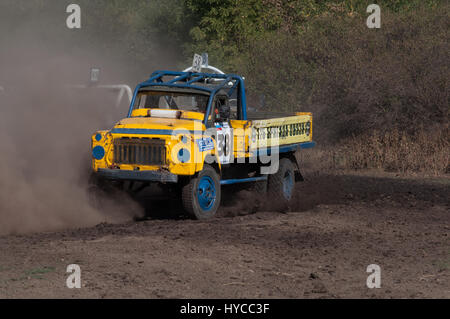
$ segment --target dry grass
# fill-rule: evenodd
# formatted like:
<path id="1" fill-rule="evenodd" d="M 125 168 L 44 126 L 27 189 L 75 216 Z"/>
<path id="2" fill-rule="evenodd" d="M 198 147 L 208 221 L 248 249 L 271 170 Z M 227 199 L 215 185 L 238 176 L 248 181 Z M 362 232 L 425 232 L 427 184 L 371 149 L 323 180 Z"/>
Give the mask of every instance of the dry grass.
<path id="1" fill-rule="evenodd" d="M 436 175 L 450 174 L 450 131 L 448 127 L 429 132 L 420 129 L 414 136 L 396 129 L 385 133 L 375 132 L 345 139 L 335 146 L 319 147 L 308 152 L 303 152 L 303 160 L 305 164 L 316 169 L 334 170 L 349 169 L 381 169 L 387 171 L 393 171 L 405 173 L 415 173 L 419 172 Z"/>

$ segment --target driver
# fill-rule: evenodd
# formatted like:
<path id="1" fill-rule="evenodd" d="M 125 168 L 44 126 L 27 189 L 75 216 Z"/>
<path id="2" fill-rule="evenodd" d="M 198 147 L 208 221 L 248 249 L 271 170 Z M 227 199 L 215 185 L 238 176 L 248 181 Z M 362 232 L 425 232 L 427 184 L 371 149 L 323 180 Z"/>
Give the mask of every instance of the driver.
<path id="1" fill-rule="evenodd" d="M 204 113 L 206 112 L 206 110 L 208 103 L 209 97 L 205 95 L 197 95 L 195 98 L 195 99 L 199 112 Z"/>

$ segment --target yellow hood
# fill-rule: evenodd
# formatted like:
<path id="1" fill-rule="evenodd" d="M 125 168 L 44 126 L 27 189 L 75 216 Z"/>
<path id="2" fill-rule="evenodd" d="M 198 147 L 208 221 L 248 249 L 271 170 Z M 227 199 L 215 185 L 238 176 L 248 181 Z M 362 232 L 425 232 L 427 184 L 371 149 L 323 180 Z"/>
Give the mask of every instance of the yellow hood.
<path id="1" fill-rule="evenodd" d="M 172 119 L 164 118 L 150 118 L 152 117 L 141 118 L 135 117 L 137 118 L 129 118 L 123 119 L 116 124 L 110 133 L 117 134 L 138 134 L 161 135 L 171 135 L 175 131 L 185 130 L 195 134 L 200 133 L 205 130 L 205 127 L 201 121 L 195 120 Z"/>

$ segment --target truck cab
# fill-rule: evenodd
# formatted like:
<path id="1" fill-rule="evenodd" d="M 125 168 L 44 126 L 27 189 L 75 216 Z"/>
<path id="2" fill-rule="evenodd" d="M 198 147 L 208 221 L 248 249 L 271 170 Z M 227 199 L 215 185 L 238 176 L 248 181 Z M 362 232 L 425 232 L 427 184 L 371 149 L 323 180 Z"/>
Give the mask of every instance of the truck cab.
<path id="1" fill-rule="evenodd" d="M 269 114 L 255 114 L 254 118 L 248 118 L 244 79 L 236 74 L 217 74 L 194 72 L 155 71 L 148 80 L 137 85 L 126 117 L 118 122 L 112 129 L 95 132 L 92 137 L 92 168 L 96 177 L 103 180 L 126 181 L 140 184 L 139 190 L 152 183 L 176 185 L 179 189 L 184 209 L 194 218 L 203 219 L 214 217 L 220 205 L 222 186 L 239 183 L 255 183 L 262 192 L 269 192 L 280 199 L 280 203 L 288 204 L 293 198 L 296 181 L 301 180 L 300 166 L 294 152 L 314 146 L 312 139 L 312 115 L 308 113 L 290 113 L 280 117 L 274 117 Z"/>

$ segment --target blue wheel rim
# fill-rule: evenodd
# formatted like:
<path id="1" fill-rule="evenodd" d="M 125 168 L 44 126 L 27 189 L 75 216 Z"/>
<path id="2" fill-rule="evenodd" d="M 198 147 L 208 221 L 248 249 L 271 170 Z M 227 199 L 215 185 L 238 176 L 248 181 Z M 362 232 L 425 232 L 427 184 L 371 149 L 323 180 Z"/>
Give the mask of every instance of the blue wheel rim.
<path id="1" fill-rule="evenodd" d="M 201 208 L 205 211 L 211 210 L 216 200 L 216 190 L 214 182 L 211 177 L 207 176 L 203 176 L 200 180 L 198 184 L 197 191 L 197 196 L 198 202 Z"/>
<path id="2" fill-rule="evenodd" d="M 290 200 L 292 196 L 292 193 L 294 185 L 294 177 L 292 171 L 288 171 L 290 170 L 286 171 L 285 175 L 283 179 L 283 192 L 286 199 Z"/>

